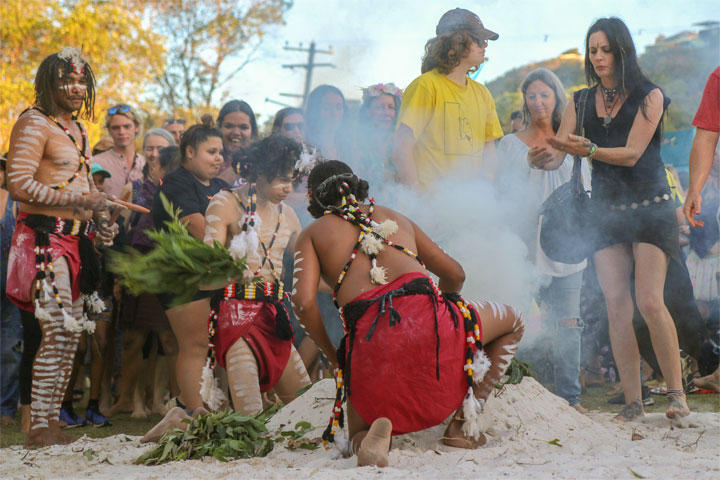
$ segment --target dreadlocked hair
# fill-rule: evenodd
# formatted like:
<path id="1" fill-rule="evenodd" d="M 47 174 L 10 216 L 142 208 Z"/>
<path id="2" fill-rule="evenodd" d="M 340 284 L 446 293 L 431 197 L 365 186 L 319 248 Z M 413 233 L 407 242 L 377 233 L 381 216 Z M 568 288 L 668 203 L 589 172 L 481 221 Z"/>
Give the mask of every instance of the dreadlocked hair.
<path id="1" fill-rule="evenodd" d="M 363 202 L 368 196 L 369 186 L 368 182 L 356 176 L 348 165 L 343 162 L 335 160 L 331 160 L 317 164 L 310 173 L 307 181 L 309 204 L 307 209 L 313 218 L 321 218 L 328 207 L 336 206 L 341 200 L 340 188 L 344 182 L 349 186 L 349 193 L 354 195 L 358 203 Z"/>
<path id="2" fill-rule="evenodd" d="M 59 53 L 54 53 L 44 59 L 37 70 L 34 87 L 35 91 L 35 104 L 41 108 L 45 113 L 55 116 L 58 114 L 58 107 L 53 94 L 60 88 L 59 79 L 59 73 L 62 72 L 64 76 L 74 71 L 71 58 L 61 58 Z M 95 99 L 95 79 L 93 71 L 88 63 L 84 62 L 83 67 L 84 75 L 87 87 L 85 97 L 80 111 L 78 117 L 91 121 L 95 119 L 94 111 Z"/>
<path id="3" fill-rule="evenodd" d="M 274 134 L 254 142 L 237 152 L 233 156 L 233 164 L 236 172 L 244 179 L 251 183 L 256 181 L 260 174 L 269 182 L 276 178 L 291 174 L 303 150 L 302 145 L 292 138 L 279 134 Z"/>
<path id="4" fill-rule="evenodd" d="M 181 138 L 180 147 L 180 164 L 184 163 L 187 159 L 187 148 L 191 147 L 195 150 L 197 150 L 200 144 L 213 137 L 222 138 L 222 132 L 213 126 L 213 119 L 211 115 L 206 114 L 201 117 L 201 123 L 193 125 L 184 132 Z"/>
<path id="5" fill-rule="evenodd" d="M 476 41 L 470 33 L 465 31 L 455 31 L 442 34 L 429 40 L 425 46 L 425 53 L 422 60 L 421 72 L 425 73 L 433 69 L 437 69 L 440 74 L 447 74 L 456 67 L 457 67 Z M 474 66 L 469 71 L 473 72 L 478 68 Z"/>

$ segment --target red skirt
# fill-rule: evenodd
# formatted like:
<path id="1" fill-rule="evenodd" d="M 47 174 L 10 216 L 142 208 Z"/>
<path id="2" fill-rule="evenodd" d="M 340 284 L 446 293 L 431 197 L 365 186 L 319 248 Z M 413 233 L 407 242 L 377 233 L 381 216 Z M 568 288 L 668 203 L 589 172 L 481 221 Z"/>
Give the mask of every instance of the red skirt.
<path id="1" fill-rule="evenodd" d="M 363 315 L 354 321 L 355 335 L 351 351 L 350 334 L 346 339 L 346 351 L 351 353 L 350 359 L 349 400 L 362 419 L 369 424 L 381 417 L 389 417 L 393 426 L 393 436 L 425 429 L 441 423 L 461 406 L 468 389 L 467 376 L 463 368 L 467 344 L 462 315 L 457 307 L 436 294 L 406 294 L 392 297 L 392 306 L 401 316 L 391 327 L 389 312 L 382 316 L 377 323 L 370 340 L 365 339 L 379 312 L 380 302 L 371 305 Z M 363 293 L 352 302 L 376 299 L 418 278 L 429 278 L 421 272 L 403 274 L 392 282 Z M 435 304 L 437 308 L 437 334 L 439 338 L 439 349 L 436 356 L 437 342 L 435 320 Z M 348 312 L 349 303 L 343 309 Z M 459 319 L 456 327 L 455 318 Z"/>
<path id="2" fill-rule="evenodd" d="M 215 341 L 217 363 L 225 369 L 225 357 L 229 349 L 241 338 L 245 340 L 253 352 L 258 365 L 258 373 L 261 392 L 266 392 L 275 386 L 283 374 L 291 352 L 292 340 L 280 340 L 276 334 L 276 307 L 266 300 L 238 300 L 233 298 L 221 301 L 218 316 L 218 325 Z"/>
<path id="3" fill-rule="evenodd" d="M 34 297 L 31 293 L 36 275 L 35 234 L 34 230 L 20 221 L 29 215 L 25 213 L 19 213 L 8 260 L 7 285 L 6 290 L 8 298 L 20 308 L 26 311 L 35 312 Z M 80 297 L 80 281 L 81 263 L 79 251 L 79 236 L 57 234 L 51 233 L 49 237 L 50 243 L 50 254 L 54 260 L 65 256 L 71 277 L 71 293 L 73 302 Z"/>

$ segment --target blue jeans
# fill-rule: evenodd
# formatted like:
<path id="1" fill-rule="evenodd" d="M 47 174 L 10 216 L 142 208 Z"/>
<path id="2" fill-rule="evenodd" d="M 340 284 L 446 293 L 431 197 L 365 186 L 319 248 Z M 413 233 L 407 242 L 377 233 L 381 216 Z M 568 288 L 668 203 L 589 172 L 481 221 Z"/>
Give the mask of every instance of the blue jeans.
<path id="1" fill-rule="evenodd" d="M 22 353 L 22 325 L 18 309 L 12 304 L 9 309 L 3 304 L 2 321 L 0 328 L 0 416 L 14 417 L 17 411 L 19 396 L 19 370 Z"/>
<path id="2" fill-rule="evenodd" d="M 553 277 L 549 286 L 543 289 L 541 293 L 542 304 L 541 308 L 543 327 L 549 331 L 552 341 L 555 384 L 555 393 L 572 405 L 579 403 L 581 390 L 579 379 L 581 347 L 581 336 L 584 325 L 580 317 L 580 291 L 582 280 L 582 271 L 565 277 Z M 577 319 L 577 326 L 569 326 L 564 324 L 567 320 L 571 320 Z"/>

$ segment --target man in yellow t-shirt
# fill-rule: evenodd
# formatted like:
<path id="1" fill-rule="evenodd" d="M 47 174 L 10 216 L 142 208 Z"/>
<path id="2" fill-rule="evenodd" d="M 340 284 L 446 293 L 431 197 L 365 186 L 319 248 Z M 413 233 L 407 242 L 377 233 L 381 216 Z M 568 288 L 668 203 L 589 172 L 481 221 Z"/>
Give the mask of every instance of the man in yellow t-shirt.
<path id="1" fill-rule="evenodd" d="M 467 10 L 457 8 L 444 13 L 436 28 L 436 37 L 428 41 L 422 67 L 423 74 L 412 82 L 405 91 L 399 115 L 393 156 L 398 172 L 398 179 L 401 183 L 426 188 L 437 179 L 454 171 L 482 170 L 486 176 L 492 177 L 495 169 L 495 149 L 493 140 L 503 135 L 492 96 L 486 87 L 468 78 L 467 73 L 485 61 L 485 50 L 489 40 L 497 40 L 498 34 L 484 28 L 479 18 Z"/>

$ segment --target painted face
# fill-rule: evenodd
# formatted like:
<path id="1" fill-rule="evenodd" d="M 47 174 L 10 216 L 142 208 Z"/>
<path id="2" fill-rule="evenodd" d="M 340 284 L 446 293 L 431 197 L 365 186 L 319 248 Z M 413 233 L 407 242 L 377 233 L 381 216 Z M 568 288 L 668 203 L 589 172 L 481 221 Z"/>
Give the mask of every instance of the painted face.
<path id="1" fill-rule="evenodd" d="M 302 142 L 304 138 L 304 120 L 303 115 L 295 112 L 284 117 L 281 129 L 281 133 L 298 141 Z"/>
<path id="2" fill-rule="evenodd" d="M 159 150 L 169 146 L 169 142 L 163 137 L 159 135 L 149 135 L 145 141 L 145 147 L 143 151 L 149 170 L 149 176 L 153 179 L 162 178 L 158 176 L 159 161 L 158 163 Z"/>
<path id="3" fill-rule="evenodd" d="M 336 93 L 328 92 L 323 98 L 320 103 L 320 112 L 323 124 L 332 129 L 336 129 L 343 120 L 344 114 L 343 99 Z"/>
<path id="4" fill-rule="evenodd" d="M 615 62 L 614 55 L 611 50 L 607 36 L 604 31 L 598 31 L 590 35 L 588 42 L 589 48 L 589 58 L 597 75 L 602 78 L 610 78 L 614 77 L 615 71 Z"/>
<path id="5" fill-rule="evenodd" d="M 72 72 L 58 79 L 58 89 L 53 95 L 55 102 L 63 111 L 70 112 L 74 112 L 80 110 L 87 93 L 87 81 L 84 74 Z"/>
<path id="6" fill-rule="evenodd" d="M 134 122 L 134 121 L 122 114 L 119 113 L 111 116 L 108 126 L 108 131 L 111 137 L 113 138 L 114 146 L 118 148 L 124 148 L 134 143 L 139 127 Z"/>
<path id="7" fill-rule="evenodd" d="M 384 130 L 389 130 L 393 128 L 396 116 L 396 107 L 394 97 L 388 94 L 382 94 L 371 101 L 369 108 L 369 116 L 373 124 L 377 127 Z"/>
<path id="8" fill-rule="evenodd" d="M 544 82 L 540 80 L 536 80 L 529 85 L 526 91 L 525 98 L 526 103 L 530 112 L 531 121 L 535 122 L 551 118 L 556 105 L 556 101 L 554 91 Z"/>
<path id="9" fill-rule="evenodd" d="M 291 176 L 289 172 L 285 175 L 275 177 L 272 181 L 268 182 L 264 175 L 260 174 L 256 182 L 257 194 L 259 198 L 267 200 L 272 203 L 277 204 L 286 199 L 293 191 Z"/>
<path id="10" fill-rule="evenodd" d="M 249 142 L 252 136 L 252 128 L 250 118 L 246 113 L 238 111 L 230 113 L 225 116 L 221 125 L 221 129 L 223 136 L 223 142 L 226 153 L 234 153 Z"/>
<path id="11" fill-rule="evenodd" d="M 187 146 L 186 156 L 186 160 L 183 166 L 189 171 L 203 184 L 209 185 L 211 179 L 215 178 L 218 172 L 224 163 L 223 155 L 223 144 L 222 139 L 215 137 L 211 137 L 199 144 L 195 150 L 192 146 Z"/>
<path id="12" fill-rule="evenodd" d="M 164 126 L 163 129 L 171 133 L 174 139 L 176 144 L 179 146 L 181 137 L 185 130 L 185 125 L 180 123 L 172 123 Z"/>

